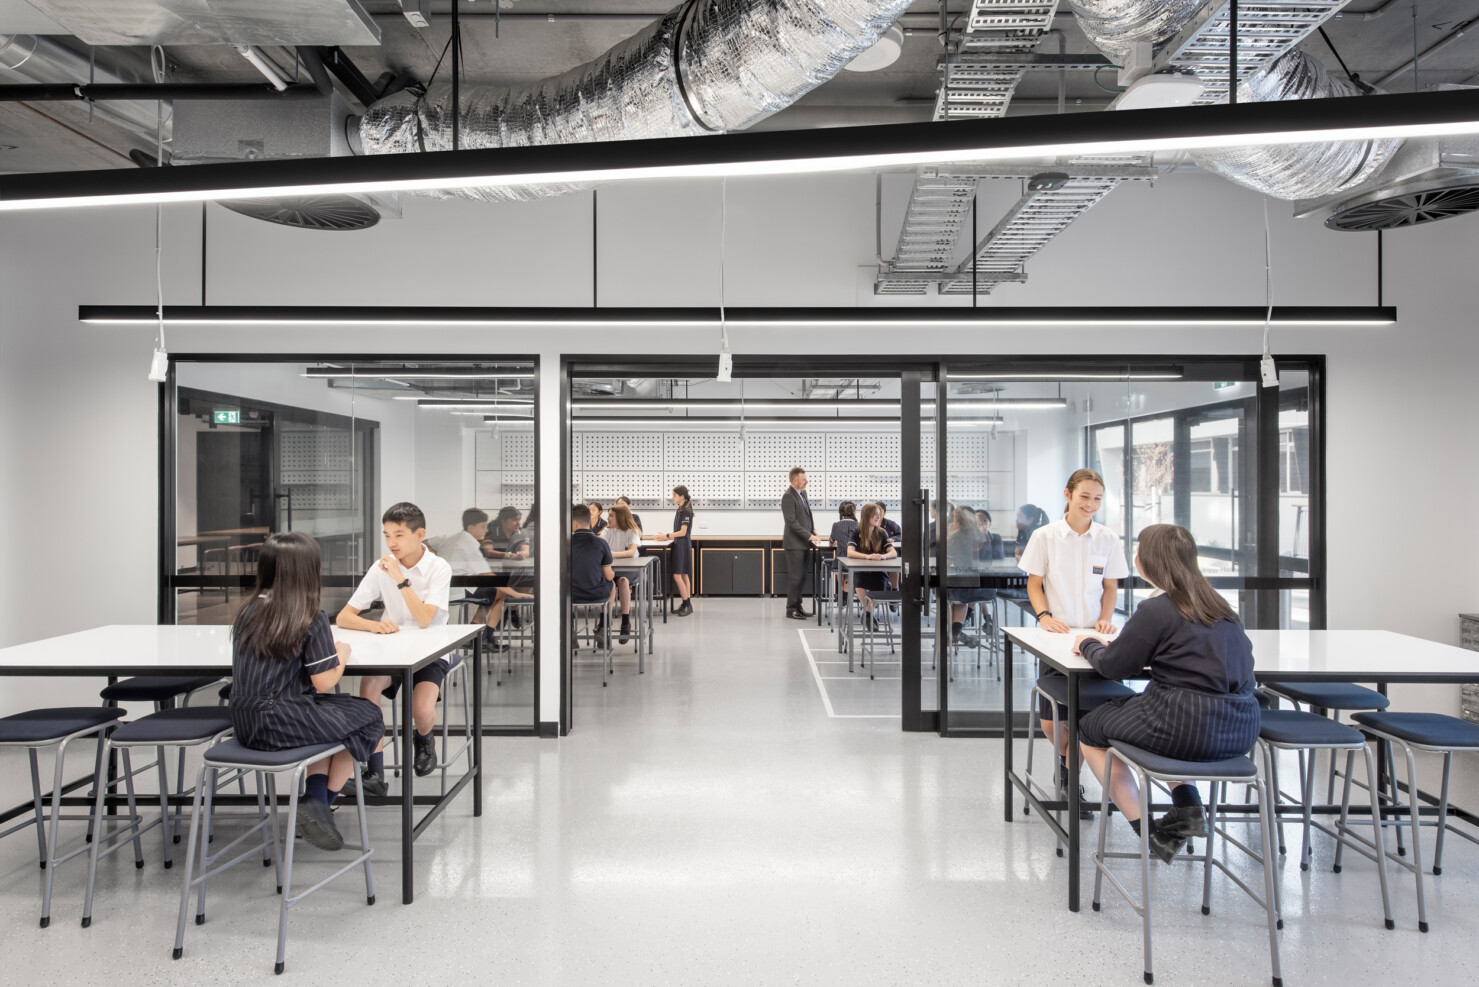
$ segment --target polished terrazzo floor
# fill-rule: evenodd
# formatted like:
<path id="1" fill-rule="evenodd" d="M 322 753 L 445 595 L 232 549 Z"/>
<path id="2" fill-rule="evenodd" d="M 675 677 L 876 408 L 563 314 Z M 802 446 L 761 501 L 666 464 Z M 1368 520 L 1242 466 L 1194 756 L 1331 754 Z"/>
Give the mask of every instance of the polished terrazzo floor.
<path id="1" fill-rule="evenodd" d="M 825 633 L 783 618 L 779 600 L 696 600 L 695 615 L 663 626 L 645 676 L 626 658 L 605 690 L 594 664 L 578 669 L 575 731 L 563 740 L 489 739 L 484 815 L 476 820 L 462 801 L 431 826 L 418 844 L 417 901 L 400 904 L 398 816 L 388 809 L 372 816 L 378 903 L 368 909 L 354 876 L 343 877 L 294 911 L 283 982 L 582 984 L 1140 984 L 1140 922 L 1121 901 L 1075 914 L 1063 907 L 1066 869 L 1042 823 L 1002 821 L 1001 742 L 903 734 L 889 716 L 828 717 L 803 641 L 824 645 Z M 0 842 L 0 912 L 7 983 L 237 983 L 271 980 L 277 900 L 264 869 L 245 865 L 213 882 L 208 923 L 188 926 L 185 956 L 170 960 L 181 872 L 160 867 L 157 834 L 150 834 L 145 870 L 118 856 L 103 865 L 93 928 L 79 928 L 85 861 L 59 869 L 52 928 L 38 929 L 39 880 L 33 836 L 26 830 Z M 1374 866 L 1354 859 L 1336 876 L 1329 841 L 1317 840 L 1314 870 L 1279 865 L 1288 923 L 1282 937 L 1285 984 L 1474 983 L 1473 943 L 1479 932 L 1479 847 L 1450 838 L 1442 876 L 1429 881 L 1430 934 L 1418 934 L 1412 876 L 1392 873 L 1397 930 L 1382 930 Z M 1214 877 L 1212 916 L 1200 915 L 1200 872 L 1184 866 L 1155 868 L 1157 984 L 1263 984 L 1269 976 L 1262 912 L 1224 879 Z M 0 781 L 9 805 L 28 797 L 24 758 L 0 752 Z M 1455 781 L 1455 800 L 1479 805 L 1479 770 L 1463 763 Z M 310 850 L 300 856 L 300 880 L 324 871 L 329 855 Z M 886 714 L 888 706 L 865 696 L 855 701 Z"/>

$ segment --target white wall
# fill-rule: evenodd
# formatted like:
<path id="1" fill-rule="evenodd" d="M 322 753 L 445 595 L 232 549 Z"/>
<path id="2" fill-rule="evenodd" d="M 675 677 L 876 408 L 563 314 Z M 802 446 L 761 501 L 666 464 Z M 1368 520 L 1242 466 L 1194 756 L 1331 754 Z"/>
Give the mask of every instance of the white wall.
<path id="1" fill-rule="evenodd" d="M 0 445 L 8 555 L 27 564 L 0 567 L 0 592 L 14 603 L 0 632 L 0 646 L 108 622 L 148 622 L 154 618 L 157 393 L 145 379 L 150 331 L 83 326 L 75 321 L 77 303 L 152 303 L 153 210 L 134 208 L 0 217 Z M 1479 216 L 1388 235 L 1386 302 L 1400 306 L 1401 325 L 1386 329 L 1278 331 L 1275 352 L 1328 353 L 1330 626 L 1383 628 L 1455 642 L 1458 612 L 1479 609 L 1479 580 L 1468 560 L 1479 555 L 1479 529 L 1448 513 L 1479 480 L 1479 460 L 1466 449 L 1479 398 L 1470 380 L 1479 352 L 1469 299 Z M 506 207 L 408 199 L 403 220 L 357 234 L 294 233 L 210 208 L 209 302 L 221 304 L 347 303 L 583 306 L 591 301 L 590 195 Z M 1118 190 L 1029 264 L 1030 282 L 1001 288 L 987 304 L 1260 304 L 1263 299 L 1262 212 L 1259 198 L 1196 172 Z M 726 299 L 732 305 L 901 304 L 867 294 L 874 254 L 873 178 L 864 174 L 729 182 Z M 557 370 L 559 353 L 714 353 L 712 332 L 661 330 L 362 329 L 175 330 L 169 347 L 177 352 L 537 355 L 541 361 L 541 500 L 559 504 Z M 604 305 L 712 304 L 717 298 L 718 183 L 610 187 L 600 193 L 600 302 Z M 731 331 L 736 353 L 795 354 L 802 375 L 805 354 L 1251 353 L 1261 345 L 1258 331 L 1189 328 L 1146 330 L 833 330 L 803 334 L 784 328 Z M 1373 304 L 1376 239 L 1297 222 L 1272 204 L 1276 303 Z M 166 299 L 199 302 L 199 208 L 171 207 L 166 221 Z M 1402 504 L 1410 526 L 1399 544 L 1385 545 L 1369 524 L 1375 504 Z M 14 680 L 1 683 L 0 710 L 63 694 L 55 681 L 40 689 Z M 106 588 L 81 605 L 72 592 L 82 565 L 103 566 Z M 557 621 L 557 559 L 546 555 L 541 588 L 549 627 Z M 551 650 L 542 665 L 543 720 L 555 719 L 557 667 Z M 1440 709 L 1457 709 L 1454 689 L 1399 691 Z M 406 437 L 439 490 L 460 488 L 422 456 L 415 423 Z M 558 546 L 559 514 L 544 511 L 542 548 Z M 105 557 L 93 536 L 101 521 L 113 537 Z M 893 216 L 907 183 L 889 179 Z M 885 252 L 891 251 L 896 218 L 885 229 Z"/>

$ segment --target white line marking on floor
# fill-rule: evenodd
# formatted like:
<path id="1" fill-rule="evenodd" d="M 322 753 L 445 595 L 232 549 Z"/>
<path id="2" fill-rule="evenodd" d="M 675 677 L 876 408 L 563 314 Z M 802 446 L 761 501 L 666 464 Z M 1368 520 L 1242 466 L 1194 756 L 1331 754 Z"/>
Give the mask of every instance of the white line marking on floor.
<path id="1" fill-rule="evenodd" d="M 811 650 L 806 641 L 805 634 L 805 629 L 798 628 L 798 636 L 807 655 L 809 665 L 818 688 L 825 709 L 829 718 L 857 718 L 862 719 L 873 718 L 898 719 L 900 714 L 836 714 L 833 708 Z"/>

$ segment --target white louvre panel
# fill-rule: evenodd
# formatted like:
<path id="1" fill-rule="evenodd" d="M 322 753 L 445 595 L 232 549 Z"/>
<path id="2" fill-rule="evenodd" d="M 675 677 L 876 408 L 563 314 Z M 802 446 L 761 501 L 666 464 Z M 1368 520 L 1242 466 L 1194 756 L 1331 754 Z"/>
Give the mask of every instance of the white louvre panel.
<path id="1" fill-rule="evenodd" d="M 662 473 L 655 471 L 642 472 L 637 471 L 604 472 L 590 471 L 581 473 L 582 499 L 587 501 L 595 500 L 608 507 L 620 496 L 630 497 L 634 507 L 638 509 L 660 505 L 667 500 Z"/>
<path id="2" fill-rule="evenodd" d="M 663 434 L 652 432 L 633 433 L 611 432 L 592 432 L 582 435 L 583 460 L 580 467 L 585 470 L 622 470 L 651 468 L 663 461 Z"/>
<path id="3" fill-rule="evenodd" d="M 669 490 L 678 485 L 686 486 L 695 509 L 740 509 L 744 507 L 744 475 L 739 473 L 703 473 L 691 472 L 667 472 L 664 489 Z"/>
<path id="4" fill-rule="evenodd" d="M 535 445 L 533 431 L 503 432 L 500 437 L 501 455 L 501 469 L 533 470 L 535 465 L 534 460 Z"/>
<path id="5" fill-rule="evenodd" d="M 855 471 L 861 468 L 871 467 L 881 471 L 897 474 L 900 468 L 900 440 L 898 434 L 839 433 L 827 434 L 827 468 L 829 475 L 835 475 L 839 471 Z M 851 496 L 842 499 L 858 499 Z"/>
<path id="6" fill-rule="evenodd" d="M 822 434 L 810 433 L 763 433 L 749 432 L 746 438 L 744 449 L 744 462 L 746 471 L 765 471 L 782 470 L 788 475 L 791 468 L 800 466 L 810 472 L 824 469 L 825 446 Z"/>
<path id="7" fill-rule="evenodd" d="M 707 471 L 730 470 L 739 471 L 744 468 L 743 453 L 737 432 L 726 430 L 722 431 L 687 433 L 666 433 L 663 437 L 663 466 L 670 470 L 696 470 Z"/>

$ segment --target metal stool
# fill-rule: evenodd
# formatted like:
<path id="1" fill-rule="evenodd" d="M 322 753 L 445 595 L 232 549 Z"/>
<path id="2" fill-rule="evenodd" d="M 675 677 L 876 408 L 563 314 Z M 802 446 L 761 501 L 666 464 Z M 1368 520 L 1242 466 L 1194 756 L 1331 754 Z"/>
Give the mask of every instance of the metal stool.
<path id="1" fill-rule="evenodd" d="M 578 652 L 581 641 L 589 641 L 593 650 L 600 654 L 603 674 L 602 688 L 607 687 L 609 675 L 613 672 L 613 651 L 611 643 L 611 624 L 612 610 L 611 599 L 598 602 L 572 602 L 572 644 Z M 598 618 L 602 633 L 597 633 L 595 624 L 591 623 L 593 616 Z M 585 631 L 582 630 L 581 620 L 585 621 Z"/>
<path id="2" fill-rule="evenodd" d="M 182 762 L 186 748 L 212 742 L 230 732 L 232 725 L 229 712 L 218 707 L 186 707 L 164 710 L 118 727 L 105 741 L 105 750 L 119 749 L 122 753 L 125 771 L 130 773 L 130 750 L 136 747 L 154 747 L 158 752 L 160 818 L 142 826 L 142 815 L 135 815 L 129 824 L 110 833 L 104 833 L 104 785 L 97 786 L 92 825 L 95 836 L 91 844 L 87 889 L 82 920 L 82 928 L 90 928 L 98 862 L 124 845 L 117 843 L 103 852 L 102 844 L 130 833 L 136 847 L 141 836 L 156 826 L 160 826 L 163 839 L 163 860 L 165 869 L 172 867 L 172 840 L 168 824 L 170 817 L 170 790 L 164 754 L 164 747 L 179 747 Z M 264 819 L 266 814 L 260 785 L 258 791 L 259 811 Z M 180 796 L 192 793 L 181 790 L 176 793 Z M 263 864 L 271 864 L 271 857 L 266 857 Z"/>
<path id="3" fill-rule="evenodd" d="M 466 663 L 459 655 L 448 669 L 442 690 L 443 712 L 440 725 L 441 741 L 440 774 L 442 795 L 446 793 L 449 762 L 467 754 L 469 772 L 473 771 L 472 750 L 473 740 L 472 729 L 471 692 L 465 681 Z M 447 713 L 450 705 L 446 700 L 446 691 L 455 687 L 460 687 L 464 717 L 462 745 L 449 755 L 449 741 L 450 725 Z M 394 771 L 394 776 L 398 777 L 405 766 L 402 760 L 402 737 L 398 719 L 400 702 L 393 700 L 391 704 L 391 761 L 385 765 Z"/>
<path id="4" fill-rule="evenodd" d="M 893 631 L 891 605 L 902 603 L 902 592 L 895 590 L 874 590 L 868 592 L 868 604 L 859 662 L 861 666 L 868 667 L 870 680 L 875 678 L 874 642 L 877 624 L 882 623 L 890 654 L 896 654 L 896 649 Z M 871 619 L 873 629 L 867 625 Z"/>
<path id="5" fill-rule="evenodd" d="M 40 928 L 48 928 L 55 871 L 57 865 L 89 851 L 89 845 L 85 843 L 59 858 L 56 849 L 58 824 L 64 820 L 88 820 L 91 829 L 92 815 L 62 815 L 61 808 L 64 787 L 63 774 L 67 746 L 74 739 L 96 735 L 98 740 L 93 779 L 99 794 L 110 786 L 102 776 L 105 733 L 124 713 L 116 707 L 63 707 L 32 710 L 0 718 L 0 747 L 24 747 L 28 749 L 33 794 L 34 818 L 0 832 L 0 838 L 32 825 L 36 827 L 41 866 L 45 871 Z M 50 812 L 45 812 L 40 781 L 37 752 L 40 748 L 57 747 Z M 132 781 L 125 754 L 125 771 L 121 779 L 126 788 L 131 824 L 138 820 Z M 143 867 L 141 847 L 135 836 L 136 867 Z"/>
<path id="6" fill-rule="evenodd" d="M 1352 683 L 1338 682 L 1270 682 L 1262 684 L 1262 691 L 1277 698 L 1290 701 L 1298 711 L 1302 705 L 1326 710 L 1332 719 L 1338 720 L 1341 712 L 1370 711 L 1383 711 L 1389 707 L 1389 698 L 1376 690 Z M 1337 774 L 1335 757 L 1332 753 L 1329 770 L 1326 803 L 1333 803 Z M 1302 777 L 1306 769 L 1304 756 L 1300 754 L 1299 763 Z M 1388 775 L 1392 776 L 1394 767 L 1388 751 Z M 1313 772 L 1315 766 L 1311 763 L 1308 771 Z"/>
<path id="7" fill-rule="evenodd" d="M 1029 695 L 1029 705 L 1036 705 L 1035 697 L 1041 696 L 1050 701 L 1052 731 L 1053 735 L 1051 762 L 1054 780 L 1052 793 L 1034 779 L 1032 768 L 1037 732 L 1029 727 L 1025 779 L 1028 788 L 1042 800 L 1065 801 L 1066 795 L 1057 766 L 1058 750 L 1056 740 L 1061 729 L 1058 711 L 1060 706 L 1066 707 L 1068 703 L 1068 679 L 1062 675 L 1045 675 L 1038 678 Z M 1119 681 L 1096 677 L 1082 677 L 1080 681 L 1080 717 L 1108 701 L 1136 695 L 1134 691 Z M 1061 838 L 1055 852 L 1060 857 L 1064 856 Z M 1055 816 L 1061 827 L 1063 810 L 1055 810 Z M 1023 803 L 1023 815 L 1030 814 L 1030 803 Z"/>
<path id="8" fill-rule="evenodd" d="M 1445 834 L 1450 830 L 1472 842 L 1479 842 L 1475 837 L 1451 825 L 1447 820 L 1450 788 L 1452 755 L 1455 751 L 1479 751 L 1479 725 L 1452 716 L 1430 713 L 1357 712 L 1353 717 L 1363 732 L 1400 748 L 1405 756 L 1409 803 L 1404 807 L 1394 776 L 1392 805 L 1398 818 L 1382 824 L 1401 827 L 1404 810 L 1410 830 L 1412 857 L 1411 862 L 1387 851 L 1387 857 L 1413 873 L 1416 881 L 1420 932 L 1428 931 L 1423 877 L 1424 871 L 1419 840 L 1420 829 L 1425 825 L 1437 828 L 1432 874 L 1440 875 Z M 1443 754 L 1442 785 L 1437 818 L 1427 823 L 1420 819 L 1414 750 Z M 1345 805 L 1348 801 L 1351 780 L 1347 772 L 1344 790 L 1341 829 L 1346 829 Z M 1335 866 L 1340 864 L 1340 852 L 1338 848 Z"/>
<path id="9" fill-rule="evenodd" d="M 1215 866 L 1266 910 L 1273 986 L 1282 987 L 1277 928 L 1278 921 L 1272 861 L 1272 811 L 1263 782 L 1252 760 L 1242 756 L 1214 762 L 1183 761 L 1158 755 L 1127 744 L 1111 742 L 1106 762 L 1097 850 L 1093 856 L 1096 870 L 1092 909 L 1100 912 L 1102 880 L 1105 876 L 1142 919 L 1145 984 L 1153 983 L 1151 919 L 1149 834 L 1153 821 L 1149 796 L 1151 780 L 1164 783 L 1204 780 L 1211 782 L 1212 795 L 1206 807 L 1209 832 L 1203 854 L 1178 858 L 1203 863 L 1202 915 L 1210 914 L 1211 873 Z M 1105 852 L 1109 820 L 1111 777 L 1117 760 L 1138 777 L 1142 826 L 1139 853 Z M 1219 783 L 1247 783 L 1257 790 L 1262 853 L 1257 853 L 1218 827 L 1216 794 Z M 1264 875 L 1264 892 L 1261 897 L 1222 861 L 1214 858 L 1214 844 L 1217 836 L 1262 863 Z M 1125 886 L 1107 869 L 1107 859 L 1140 859 L 1143 901 L 1137 903 Z"/>
<path id="10" fill-rule="evenodd" d="M 268 852 L 275 863 L 280 857 L 275 776 L 279 773 L 292 772 L 287 818 L 290 828 L 294 823 L 301 785 L 307 766 L 345 749 L 344 744 L 324 744 L 279 751 L 259 751 L 246 748 L 234 740 L 225 740 L 207 751 L 196 783 L 185 863 L 185 872 L 173 956 L 176 960 L 182 955 L 190 893 L 198 885 L 199 889 L 196 925 L 204 924 L 206 885 L 208 878 L 224 871 L 261 850 Z M 202 837 L 202 830 L 211 828 L 213 820 L 212 794 L 223 769 L 257 773 L 260 785 L 264 778 L 270 812 L 253 823 L 247 831 L 211 855 L 208 840 Z M 363 863 L 368 905 L 375 902 L 370 862 L 373 851 L 369 845 L 362 781 L 358 761 L 352 762 L 361 843 L 360 854 L 329 876 L 295 897 L 291 892 L 295 842 L 291 837 L 278 874 L 280 899 L 275 974 L 284 970 L 288 910 L 336 878 Z M 261 841 L 223 864 L 212 865 L 258 831 L 263 833 Z M 199 847 L 199 877 L 192 877 L 197 843 Z"/>
<path id="11" fill-rule="evenodd" d="M 1260 710 L 1261 722 L 1258 745 L 1263 755 L 1268 789 L 1271 795 L 1280 853 L 1284 852 L 1281 820 L 1277 817 L 1277 807 L 1281 799 L 1277 771 L 1276 752 L 1280 750 L 1310 751 L 1329 750 L 1333 763 L 1336 751 L 1346 750 L 1345 775 L 1349 780 L 1357 750 L 1363 753 L 1366 765 L 1374 841 L 1367 841 L 1346 832 L 1346 819 L 1350 787 L 1348 782 L 1345 788 L 1347 807 L 1343 807 L 1341 822 L 1333 829 L 1312 820 L 1314 772 L 1302 772 L 1301 800 L 1303 808 L 1303 835 L 1300 869 L 1307 872 L 1311 861 L 1310 840 L 1311 829 L 1316 829 L 1336 839 L 1341 848 L 1347 845 L 1377 862 L 1386 929 L 1394 929 L 1385 863 L 1385 852 L 1375 760 L 1372 750 L 1358 730 L 1316 714 L 1294 710 Z M 1361 847 L 1362 842 L 1378 852 L 1370 853 Z M 1341 872 L 1338 855 L 1334 871 Z"/>

